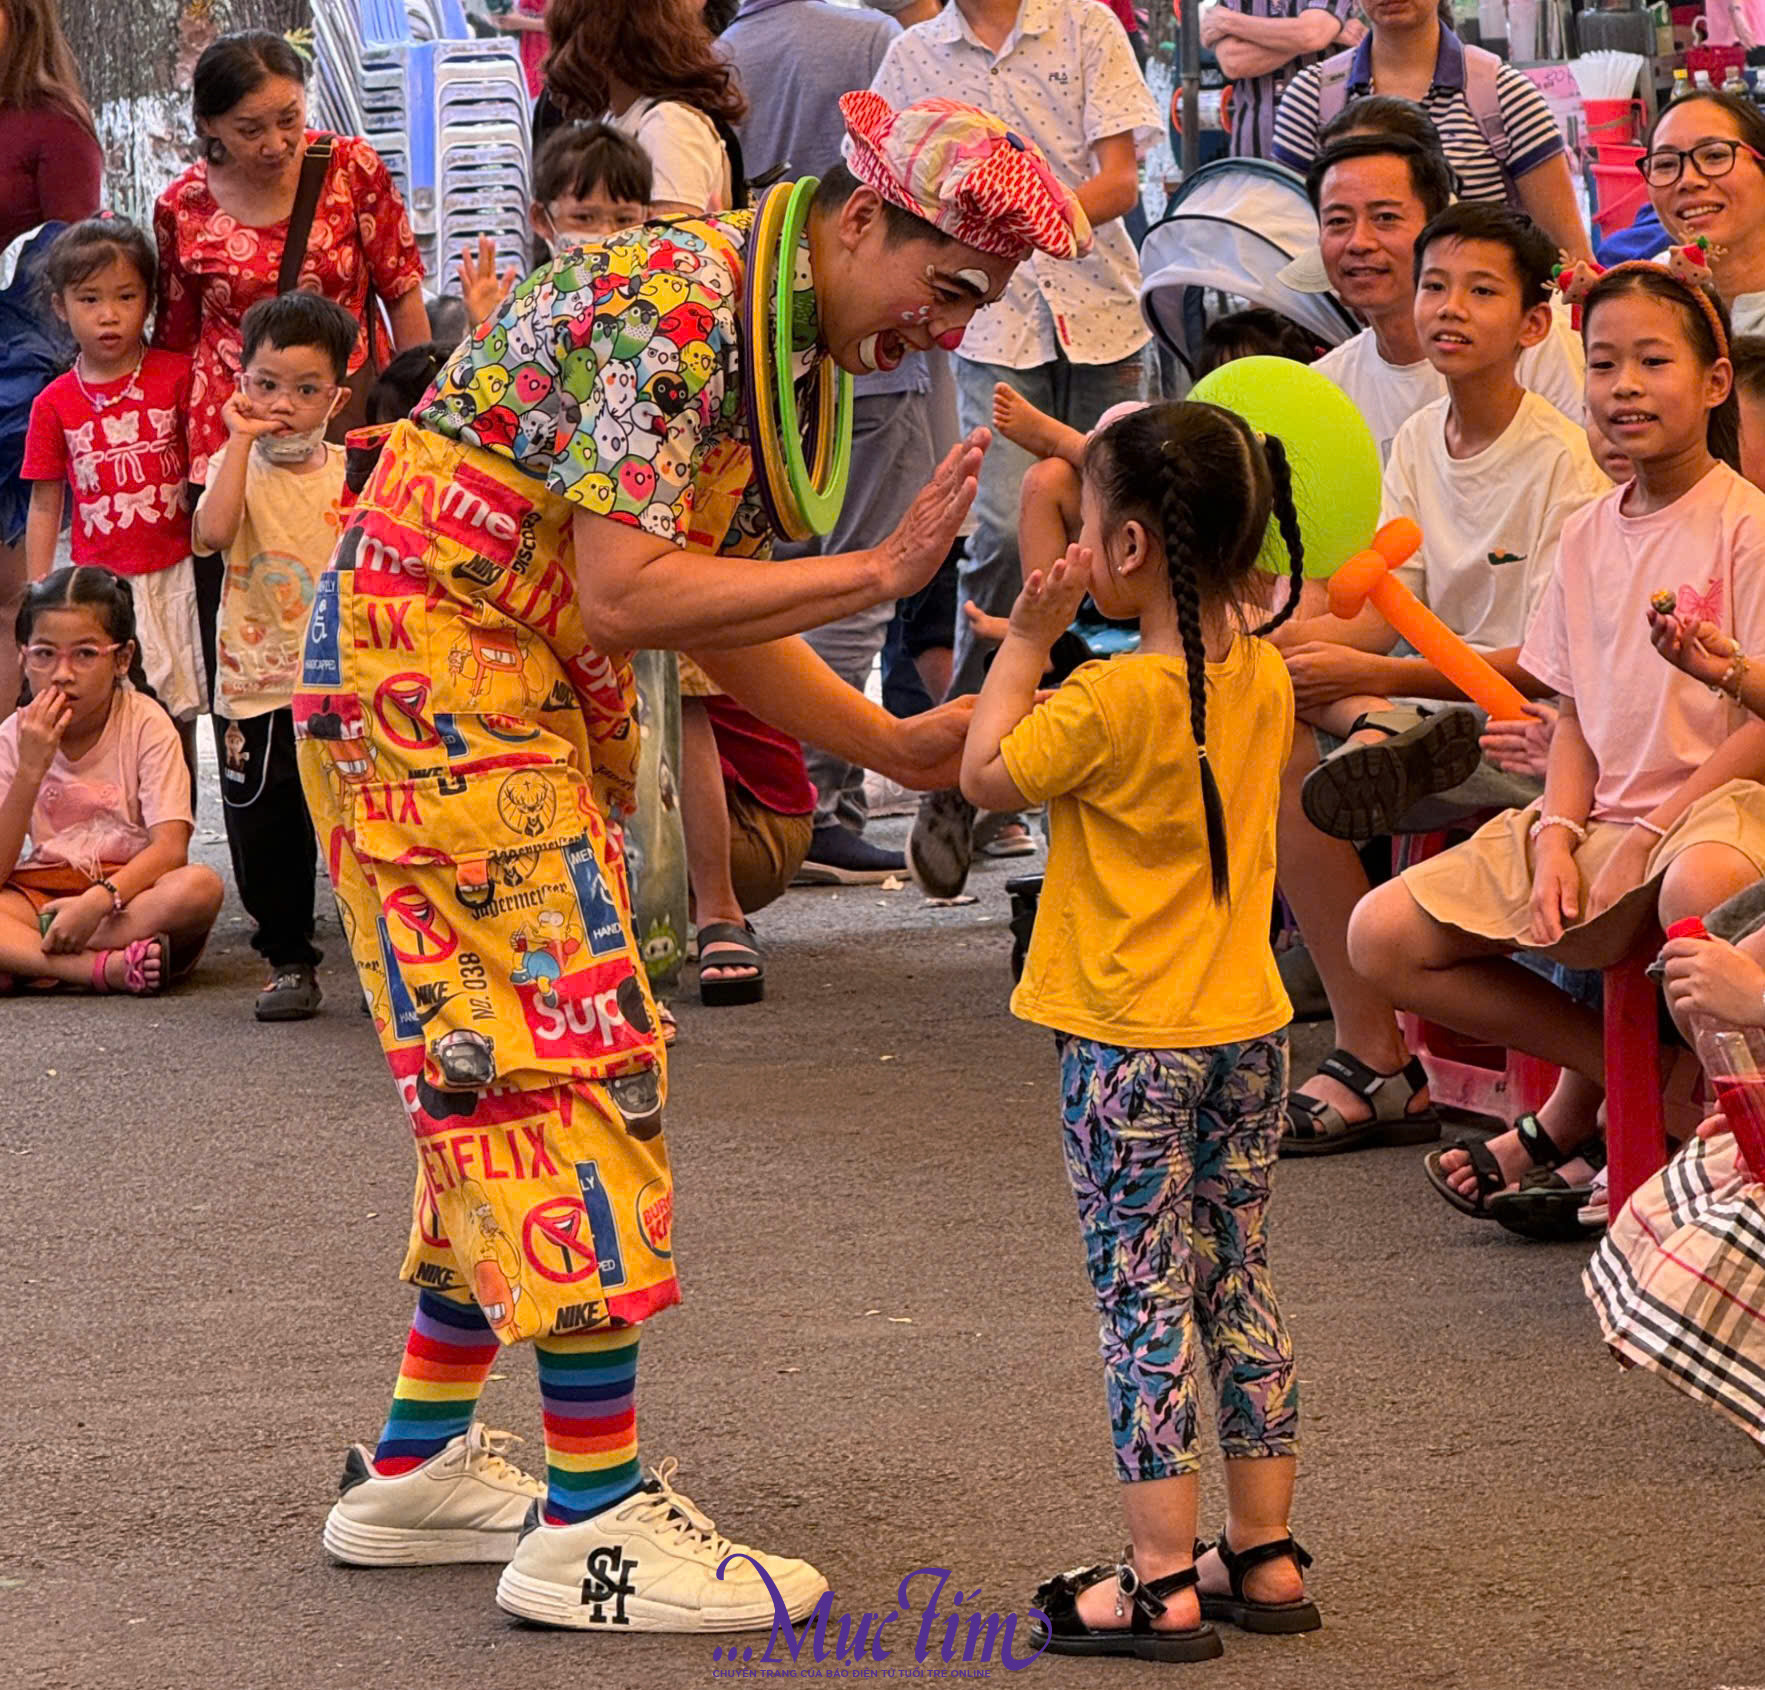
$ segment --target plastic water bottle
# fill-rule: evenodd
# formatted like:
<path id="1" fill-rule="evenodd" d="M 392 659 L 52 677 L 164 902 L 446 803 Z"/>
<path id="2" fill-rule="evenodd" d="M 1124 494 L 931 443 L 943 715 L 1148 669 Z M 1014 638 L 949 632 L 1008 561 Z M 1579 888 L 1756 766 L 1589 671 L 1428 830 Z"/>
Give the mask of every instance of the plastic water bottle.
<path id="1" fill-rule="evenodd" d="M 1718 1106 L 1735 1138 L 1742 1159 L 1755 1178 L 1765 1178 L 1765 1028 L 1743 1028 L 1702 1013 L 1689 1013 L 1684 1017 L 1705 1074 L 1714 1089 Z M 1666 932 L 1669 940 L 1687 939 L 1707 941 L 1711 938 L 1701 919 L 1689 918 L 1673 923 Z"/>

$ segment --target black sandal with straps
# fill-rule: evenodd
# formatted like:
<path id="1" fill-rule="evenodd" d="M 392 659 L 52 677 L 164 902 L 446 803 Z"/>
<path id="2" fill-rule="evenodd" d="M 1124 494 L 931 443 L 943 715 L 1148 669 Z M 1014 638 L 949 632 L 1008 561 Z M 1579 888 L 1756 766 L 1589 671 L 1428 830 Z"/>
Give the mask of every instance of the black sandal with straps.
<path id="1" fill-rule="evenodd" d="M 1331 1155 L 1373 1146 L 1413 1145 L 1435 1141 L 1440 1135 L 1440 1116 L 1431 1103 L 1413 1112 L 1408 1105 L 1428 1087 L 1426 1072 L 1418 1058 L 1411 1057 L 1402 1068 L 1387 1074 L 1379 1073 L 1350 1052 L 1337 1047 L 1318 1064 L 1317 1072 L 1335 1079 L 1366 1104 L 1370 1112 L 1367 1118 L 1350 1123 L 1337 1107 L 1295 1089 L 1286 1100 L 1286 1125 L 1278 1149 L 1282 1157 Z"/>
<path id="2" fill-rule="evenodd" d="M 1254 1567 L 1282 1558 L 1291 1558 L 1301 1572 L 1312 1565 L 1312 1558 L 1290 1535 L 1237 1553 L 1229 1548 L 1223 1535 L 1213 1546 L 1197 1542 L 1195 1553 L 1198 1562 L 1210 1547 L 1216 1550 L 1230 1579 L 1230 1595 L 1201 1594 L 1201 1610 L 1204 1620 L 1226 1622 L 1244 1631 L 1268 1635 L 1288 1635 L 1321 1629 L 1322 1619 L 1316 1604 L 1308 1597 L 1282 1603 L 1262 1603 L 1244 1594 L 1244 1578 Z"/>
<path id="3" fill-rule="evenodd" d="M 1155 1630 L 1153 1622 L 1165 1615 L 1168 1598 L 1198 1585 L 1194 1566 L 1159 1579 L 1141 1582 L 1129 1560 L 1116 1565 L 1102 1565 L 1070 1570 L 1039 1585 L 1032 1602 L 1048 1619 L 1046 1650 L 1050 1654 L 1123 1657 L 1183 1664 L 1222 1656 L 1223 1646 L 1215 1628 L 1207 1623 L 1183 1630 Z M 1128 1624 L 1111 1628 L 1090 1628 L 1079 1616 L 1077 1605 L 1080 1594 L 1107 1579 L 1117 1583 L 1116 1616 L 1126 1616 Z M 1036 1634 L 1043 1632 L 1040 1623 L 1031 1621 Z"/>
<path id="4" fill-rule="evenodd" d="M 1424 1158 L 1425 1176 L 1448 1204 L 1463 1213 L 1479 1219 L 1492 1218 L 1490 1201 L 1511 1186 L 1486 1140 L 1460 1139 Z M 1597 1134 L 1566 1150 L 1559 1148 L 1549 1136 L 1537 1115 L 1529 1112 L 1516 1119 L 1512 1128 L 1535 1169 L 1555 1169 L 1586 1153 L 1600 1141 Z M 1442 1165 L 1445 1154 L 1456 1149 L 1466 1152 L 1475 1182 L 1474 1193 L 1468 1197 L 1453 1187 Z"/>

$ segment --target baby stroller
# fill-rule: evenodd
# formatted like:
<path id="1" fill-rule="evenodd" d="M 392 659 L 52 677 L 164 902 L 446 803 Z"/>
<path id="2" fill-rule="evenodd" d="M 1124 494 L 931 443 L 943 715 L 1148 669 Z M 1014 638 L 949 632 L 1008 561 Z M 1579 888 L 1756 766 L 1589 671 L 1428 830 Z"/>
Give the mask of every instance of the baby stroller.
<path id="1" fill-rule="evenodd" d="M 1182 367 L 1185 388 L 1194 378 L 1203 333 L 1210 320 L 1250 305 L 1265 306 L 1288 318 L 1328 349 L 1357 333 L 1362 326 L 1331 293 L 1298 292 L 1278 279 L 1278 271 L 1318 245 L 1318 223 L 1299 177 L 1282 166 L 1255 158 L 1226 158 L 1200 168 L 1183 182 L 1171 199 L 1165 217 L 1149 231 L 1141 250 L 1141 309 L 1149 326 Z"/>

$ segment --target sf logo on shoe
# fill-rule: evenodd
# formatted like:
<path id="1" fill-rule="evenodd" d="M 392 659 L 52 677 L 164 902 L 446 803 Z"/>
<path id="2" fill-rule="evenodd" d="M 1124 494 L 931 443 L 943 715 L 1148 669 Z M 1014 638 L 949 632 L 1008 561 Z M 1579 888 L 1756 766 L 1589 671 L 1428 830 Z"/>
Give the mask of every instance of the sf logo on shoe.
<path id="1" fill-rule="evenodd" d="M 590 1552 L 586 1560 L 587 1575 L 582 1582 L 581 1603 L 591 1608 L 590 1619 L 591 1624 L 629 1625 L 624 1601 L 636 1591 L 629 1577 L 637 1562 L 622 1557 L 622 1545 L 600 1546 Z M 606 1611 L 609 1604 L 613 1608 L 610 1616 Z"/>

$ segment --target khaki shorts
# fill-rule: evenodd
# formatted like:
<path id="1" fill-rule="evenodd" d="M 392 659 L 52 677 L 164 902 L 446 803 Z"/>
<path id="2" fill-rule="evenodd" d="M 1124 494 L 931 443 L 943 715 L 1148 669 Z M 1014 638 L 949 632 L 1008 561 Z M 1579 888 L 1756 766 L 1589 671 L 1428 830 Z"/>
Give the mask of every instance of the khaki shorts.
<path id="1" fill-rule="evenodd" d="M 791 883 L 808 852 L 813 831 L 813 814 L 791 816 L 772 811 L 738 786 L 726 783 L 731 839 L 731 881 L 743 914 L 750 915 L 777 900 Z"/>
<path id="2" fill-rule="evenodd" d="M 1533 950 L 1531 901 L 1535 859 L 1528 833 L 1540 810 L 1536 805 L 1498 815 L 1463 844 L 1404 871 L 1402 882 L 1425 913 L 1440 923 L 1511 948 Z M 1765 787 L 1750 781 L 1731 781 L 1693 804 L 1650 854 L 1643 883 L 1595 919 L 1571 927 L 1557 944 L 1538 953 L 1573 969 L 1599 969 L 1623 959 L 1653 916 L 1659 883 L 1670 864 L 1691 846 L 1718 842 L 1740 851 L 1765 876 Z M 1601 868 L 1634 831 L 1627 823 L 1595 822 L 1575 853 L 1583 903 Z"/>

